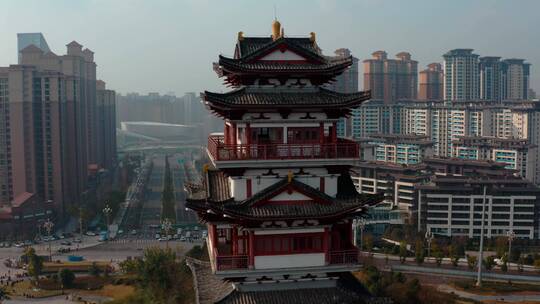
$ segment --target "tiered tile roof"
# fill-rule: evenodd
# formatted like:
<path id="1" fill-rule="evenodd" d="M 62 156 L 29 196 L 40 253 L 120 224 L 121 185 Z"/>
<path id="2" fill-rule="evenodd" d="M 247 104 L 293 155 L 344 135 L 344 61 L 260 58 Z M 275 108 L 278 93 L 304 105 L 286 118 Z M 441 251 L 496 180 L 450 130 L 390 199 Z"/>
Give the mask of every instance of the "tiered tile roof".
<path id="1" fill-rule="evenodd" d="M 356 190 L 349 175 L 343 175 L 338 178 L 338 193 L 336 198 L 331 197 L 323 192 L 295 179 L 289 180 L 285 178 L 250 197 L 241 201 L 235 201 L 231 196 L 228 181 L 221 171 L 215 170 L 208 170 L 206 184 L 189 194 L 187 206 L 203 214 L 210 210 L 212 214 L 224 215 L 233 218 L 252 220 L 259 220 L 278 219 L 282 220 L 293 219 L 326 218 L 343 217 L 363 212 L 366 207 L 380 202 L 382 198 L 380 195 L 359 194 Z M 298 204 L 274 204 L 265 202 L 273 196 L 288 189 L 293 189 L 313 199 L 314 202 Z"/>

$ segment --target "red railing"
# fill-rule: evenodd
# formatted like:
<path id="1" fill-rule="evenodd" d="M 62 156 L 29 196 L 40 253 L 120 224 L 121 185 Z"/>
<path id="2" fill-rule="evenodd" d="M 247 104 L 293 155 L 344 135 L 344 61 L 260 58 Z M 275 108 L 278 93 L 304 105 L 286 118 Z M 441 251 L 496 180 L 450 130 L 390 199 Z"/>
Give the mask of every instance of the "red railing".
<path id="1" fill-rule="evenodd" d="M 330 251 L 329 256 L 329 263 L 332 264 L 358 264 L 359 260 L 359 250 L 357 249 L 349 249 L 351 250 Z"/>
<path id="2" fill-rule="evenodd" d="M 224 270 L 243 269 L 247 269 L 248 267 L 248 256 L 246 255 L 239 255 L 235 256 L 231 255 L 226 256 L 224 255 L 218 255 L 215 257 L 216 261 L 216 267 L 218 271 Z"/>
<path id="3" fill-rule="evenodd" d="M 352 141 L 341 139 L 337 143 L 313 144 L 252 144 L 248 145 L 244 144 L 233 145 L 224 143 L 224 137 L 219 135 L 211 135 L 208 140 L 208 149 L 213 158 L 218 161 L 239 160 L 268 160 L 291 159 L 311 159 L 309 158 L 319 159 L 356 158 L 359 156 L 359 148 L 358 144 Z"/>

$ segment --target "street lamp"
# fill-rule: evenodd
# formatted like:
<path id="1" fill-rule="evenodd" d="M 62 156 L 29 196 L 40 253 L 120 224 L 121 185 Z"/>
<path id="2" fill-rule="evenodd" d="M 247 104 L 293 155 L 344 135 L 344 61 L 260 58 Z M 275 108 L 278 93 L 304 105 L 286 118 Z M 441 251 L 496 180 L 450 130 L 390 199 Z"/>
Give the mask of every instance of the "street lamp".
<path id="1" fill-rule="evenodd" d="M 108 203 L 103 210 L 102 210 L 106 217 L 107 226 L 106 228 L 107 236 L 106 240 L 108 240 L 109 236 L 109 217 L 112 210 L 109 206 Z"/>
<path id="2" fill-rule="evenodd" d="M 427 242 L 428 246 L 428 259 L 431 255 L 431 244 L 434 237 L 434 236 L 431 231 L 432 230 L 428 230 L 427 232 L 426 230 L 425 238 Z"/>
<path id="3" fill-rule="evenodd" d="M 48 234 L 49 239 L 48 244 L 49 255 L 49 259 L 52 263 L 52 259 L 51 242 L 51 232 L 53 231 L 54 223 L 49 220 L 51 219 L 47 219 L 47 220 L 43 225 L 46 230 Z"/>
<path id="4" fill-rule="evenodd" d="M 511 249 L 512 242 L 515 238 L 515 232 L 511 229 L 507 231 L 506 234 L 508 238 L 509 245 L 507 261 L 508 262 L 510 261 Z"/>
<path id="5" fill-rule="evenodd" d="M 478 269 L 476 286 L 481 287 L 482 285 L 482 272 L 483 254 L 484 232 L 485 220 L 486 190 L 486 186 L 484 183 L 483 188 L 482 210 L 482 221 L 481 226 L 480 241 L 479 250 L 478 265 Z M 474 204 L 473 206 L 473 211 L 474 209 Z"/>
<path id="6" fill-rule="evenodd" d="M 169 248 L 168 243 L 169 237 L 168 239 L 169 232 L 172 227 L 172 222 L 167 218 L 165 218 L 162 222 L 162 229 L 165 231 L 166 243 L 167 248 Z"/>

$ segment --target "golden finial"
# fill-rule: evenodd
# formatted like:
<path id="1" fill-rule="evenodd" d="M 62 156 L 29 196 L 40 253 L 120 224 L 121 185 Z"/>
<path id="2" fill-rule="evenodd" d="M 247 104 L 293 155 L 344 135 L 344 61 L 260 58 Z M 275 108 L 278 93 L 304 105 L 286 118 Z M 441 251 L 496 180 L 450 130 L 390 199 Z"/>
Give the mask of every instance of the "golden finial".
<path id="1" fill-rule="evenodd" d="M 204 164 L 203 167 L 203 172 L 206 173 L 208 172 L 209 168 L 209 164 Z"/>
<path id="2" fill-rule="evenodd" d="M 278 40 L 276 39 L 280 38 L 281 29 L 281 25 L 279 21 L 278 20 L 274 20 L 272 24 L 272 36 L 273 40 Z"/>
<path id="3" fill-rule="evenodd" d="M 311 42 L 315 42 L 316 40 L 316 36 L 315 32 L 311 32 L 310 35 L 310 40 Z"/>
<path id="4" fill-rule="evenodd" d="M 289 170 L 287 177 L 288 182 L 289 184 L 292 180 L 294 175 L 291 170 L 290 172 Z"/>
<path id="5" fill-rule="evenodd" d="M 245 34 L 241 31 L 239 31 L 238 34 L 238 39 L 239 41 L 243 41 L 244 40 L 244 36 L 242 35 Z"/>

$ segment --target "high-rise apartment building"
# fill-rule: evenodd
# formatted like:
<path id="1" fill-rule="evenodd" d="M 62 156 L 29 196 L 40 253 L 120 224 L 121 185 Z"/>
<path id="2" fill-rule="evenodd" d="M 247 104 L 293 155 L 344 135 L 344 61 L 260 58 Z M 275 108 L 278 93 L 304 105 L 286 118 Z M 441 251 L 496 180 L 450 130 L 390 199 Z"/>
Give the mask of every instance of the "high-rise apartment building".
<path id="1" fill-rule="evenodd" d="M 66 204 L 80 203 L 82 194 L 88 189 L 88 167 L 111 169 L 114 161 L 115 147 L 110 146 L 114 139 L 104 143 L 106 137 L 114 137 L 114 133 L 109 130 L 106 136 L 100 130 L 115 124 L 114 117 L 98 108 L 96 92 L 96 65 L 91 51 L 74 42 L 67 45 L 67 55 L 58 56 L 42 46 L 48 46 L 39 33 L 41 47 L 31 44 L 20 50 L 19 64 L 0 68 L 0 159 L 0 210 L 1 218 L 17 221 L 21 225 L 27 225 L 16 229 L 35 229 L 35 225 L 24 222 L 44 217 L 51 217 L 53 210 L 62 218 Z M 114 108 L 114 93 L 106 102 L 109 108 Z M 102 148 L 110 149 L 106 155 L 97 152 Z M 19 35 L 19 45 L 24 42 L 25 35 Z"/>
<path id="2" fill-rule="evenodd" d="M 352 110 L 351 118 L 351 132 L 352 138 L 356 139 L 369 137 L 374 134 L 400 134 L 403 122 L 403 113 L 401 104 L 386 104 L 381 100 L 371 100 Z"/>
<path id="3" fill-rule="evenodd" d="M 479 57 L 479 76 L 480 92 L 479 97 L 483 100 L 496 101 L 500 101 L 503 99 L 504 87 L 502 71 L 503 71 L 503 65 L 500 60 L 500 57 Z"/>
<path id="4" fill-rule="evenodd" d="M 410 54 L 406 52 L 401 52 L 396 55 L 396 59 L 388 59 L 386 51 L 377 51 L 372 53 L 373 59 L 368 59 L 363 61 L 364 65 L 364 90 L 371 90 L 372 98 L 382 100 L 387 104 L 395 102 L 399 100 L 414 100 L 417 96 L 417 86 L 418 80 L 417 61 L 412 60 Z"/>
<path id="5" fill-rule="evenodd" d="M 96 134 L 97 138 L 96 146 L 97 158 L 97 162 L 101 168 L 111 170 L 116 162 L 117 155 L 116 132 L 116 95 L 115 91 L 107 89 L 104 81 L 98 79 L 96 86 L 96 114 L 97 130 Z"/>
<path id="6" fill-rule="evenodd" d="M 432 63 L 427 66 L 427 69 L 419 72 L 419 83 L 418 100 L 443 100 L 443 88 L 444 76 L 442 68 L 440 63 Z"/>
<path id="7" fill-rule="evenodd" d="M 474 100 L 479 98 L 479 72 L 478 55 L 473 53 L 473 49 L 454 49 L 443 55 L 444 61 L 444 94 L 446 100 Z"/>
<path id="8" fill-rule="evenodd" d="M 45 53 L 51 52 L 50 51 L 49 47 L 42 33 L 18 33 L 17 38 L 18 62 L 21 63 L 21 51 L 30 45 L 34 45 Z"/>
<path id="9" fill-rule="evenodd" d="M 504 83 L 504 95 L 505 99 L 510 100 L 525 100 L 529 98 L 529 84 L 530 64 L 524 62 L 524 59 L 507 59 L 503 61 L 503 66 L 504 64 L 502 75 Z"/>
<path id="10" fill-rule="evenodd" d="M 345 48 L 340 48 L 334 52 L 337 57 L 344 58 L 351 57 L 353 61 L 352 65 L 345 70 L 341 75 L 336 76 L 335 81 L 327 85 L 328 88 L 334 91 L 344 93 L 351 93 L 359 91 L 359 60 L 351 54 L 350 50 Z M 345 137 L 350 137 L 352 130 L 352 123 L 350 118 L 341 118 L 338 122 L 337 126 L 337 130 L 338 136 Z"/>

